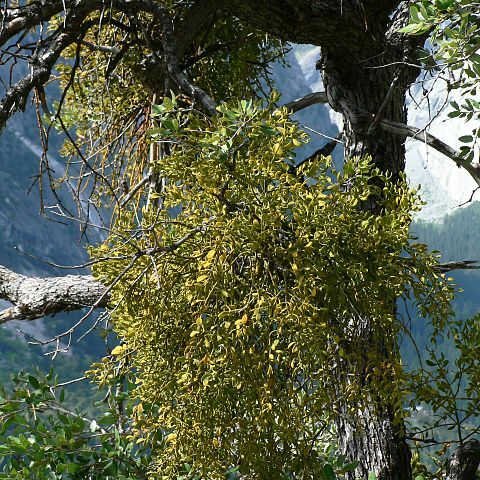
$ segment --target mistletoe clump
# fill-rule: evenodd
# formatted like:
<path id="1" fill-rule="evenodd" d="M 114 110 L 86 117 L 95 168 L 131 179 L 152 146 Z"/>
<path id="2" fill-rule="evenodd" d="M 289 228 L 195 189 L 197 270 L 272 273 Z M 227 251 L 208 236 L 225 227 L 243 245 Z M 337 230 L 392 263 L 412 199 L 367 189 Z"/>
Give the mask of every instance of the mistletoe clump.
<path id="1" fill-rule="evenodd" d="M 229 468 L 248 473 L 249 478 L 286 478 L 304 472 L 317 478 L 331 467 L 324 445 L 339 397 L 357 409 L 371 386 L 337 374 L 340 363 L 348 361 L 362 372 L 369 371 L 369 380 L 381 397 L 403 399 L 404 377 L 398 358 L 392 353 L 390 361 L 376 362 L 376 354 L 395 341 L 399 328 L 392 299 L 412 289 L 422 309 L 439 323 L 449 312 L 450 289 L 435 272 L 435 260 L 422 245 L 411 244 L 409 233 L 412 211 L 418 208 L 418 197 L 403 180 L 395 183 L 366 159 L 350 160 L 339 173 L 324 157 L 295 168 L 295 151 L 307 138 L 289 118 L 287 109 L 245 101 L 219 106 L 217 115 L 209 119 L 179 105 L 173 96 L 155 108 L 159 127 L 150 132 L 154 140 L 169 146 L 169 154 L 160 156 L 154 171 L 167 181 L 156 202 L 143 209 L 141 218 L 134 211 L 118 213 L 110 238 L 91 253 L 94 257 L 110 259 L 96 264 L 95 276 L 112 285 L 112 319 L 123 346 L 116 351 L 117 357 L 127 358 L 137 380 L 136 396 L 141 400 L 136 417 L 136 432 L 140 438 L 162 438 L 152 468 L 164 478 L 174 478 L 187 463 L 189 473 L 206 478 L 223 478 Z M 362 338 L 357 327 L 368 321 L 378 338 Z M 355 468 L 355 464 L 336 463 L 337 472 Z M 379 347 L 366 357 L 362 352 L 373 343 Z"/>

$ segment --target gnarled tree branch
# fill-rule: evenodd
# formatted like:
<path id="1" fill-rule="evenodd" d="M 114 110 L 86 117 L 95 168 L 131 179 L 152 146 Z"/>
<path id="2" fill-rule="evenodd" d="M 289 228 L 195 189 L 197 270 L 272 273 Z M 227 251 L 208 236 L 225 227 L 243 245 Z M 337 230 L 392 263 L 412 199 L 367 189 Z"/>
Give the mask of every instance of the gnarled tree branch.
<path id="1" fill-rule="evenodd" d="M 315 92 L 307 95 L 303 97 L 287 103 L 284 106 L 286 107 L 294 113 L 308 107 L 319 103 L 324 104 L 328 103 L 326 92 Z"/>
<path id="2" fill-rule="evenodd" d="M 50 77 L 53 68 L 60 55 L 64 49 L 78 38 L 82 23 L 85 17 L 85 13 L 72 12 L 65 24 L 64 31 L 60 33 L 44 51 L 39 54 L 37 58 L 32 58 L 31 63 L 31 73 L 14 84 L 6 93 L 4 97 L 0 102 L 0 129 L 4 127 L 7 121 L 12 114 L 19 110 L 24 110 L 28 96 L 34 87 L 39 87 L 44 85 Z"/>
<path id="3" fill-rule="evenodd" d="M 95 9 L 101 7 L 103 1 L 99 0 L 50 0 L 47 2 L 33 2 L 25 6 L 13 8 L 4 8 L 0 9 L 0 46 L 21 32 L 35 27 L 50 19 L 54 16 L 65 10 L 74 12 L 79 16 L 84 16 Z"/>
<path id="4" fill-rule="evenodd" d="M 168 74 L 181 90 L 192 98 L 197 101 L 207 110 L 210 115 L 216 115 L 216 104 L 208 94 L 200 88 L 190 82 L 179 66 L 177 54 L 177 49 L 176 38 L 174 33 L 173 22 L 166 8 L 158 6 L 156 10 L 162 27 L 162 40 L 163 52 L 165 59 Z"/>
<path id="5" fill-rule="evenodd" d="M 30 92 L 36 87 L 41 87 L 47 83 L 54 67 L 63 50 L 71 44 L 78 40 L 83 21 L 88 15 L 96 10 L 100 11 L 107 6 L 102 0 L 53 0 L 48 2 L 34 3 L 16 8 L 5 8 L 0 11 L 0 47 L 8 41 L 14 40 L 17 35 L 30 29 L 34 29 L 43 23 L 48 21 L 55 15 L 65 12 L 65 20 L 53 40 L 47 44 L 45 49 L 32 56 L 29 60 L 31 66 L 30 73 L 10 87 L 0 102 L 0 130 L 4 128 L 7 121 L 16 111 L 24 109 Z M 205 92 L 190 82 L 179 66 L 177 55 L 177 46 L 173 22 L 167 9 L 154 0 L 117 0 L 108 7 L 114 10 L 124 12 L 137 13 L 141 11 L 147 12 L 159 20 L 163 31 L 163 54 L 169 75 L 182 91 L 202 104 L 210 114 L 214 113 L 216 104 Z M 185 24 L 182 33 L 180 48 L 184 48 L 186 43 L 192 40 L 192 33 L 186 30 Z M 206 21 L 208 16 L 213 14 L 214 10 L 207 8 Z"/>
<path id="6" fill-rule="evenodd" d="M 422 141 L 431 147 L 454 161 L 458 167 L 464 168 L 472 177 L 480 187 L 480 165 L 471 163 L 463 157 L 461 156 L 459 152 L 436 137 L 422 129 L 385 119 L 383 119 L 377 124 L 383 129 L 392 133 Z"/>
<path id="7" fill-rule="evenodd" d="M 32 277 L 16 273 L 0 265 L 0 299 L 6 300 L 15 305 L 0 312 L 0 324 L 12 320 L 33 320 L 48 315 L 66 311 L 71 311 L 89 307 L 101 308 L 107 305 L 110 296 L 105 295 L 106 287 L 89 275 L 70 275 L 59 277 Z"/>
<path id="8" fill-rule="evenodd" d="M 425 143 L 432 148 L 441 153 L 455 162 L 459 168 L 464 168 L 472 177 L 480 188 L 480 165 L 472 163 L 461 156 L 459 152 L 441 140 L 429 133 L 425 130 L 412 126 L 382 118 L 379 114 L 375 115 L 369 114 L 372 120 L 371 128 L 373 125 L 378 126 L 384 130 L 398 135 L 411 138 Z M 326 92 L 315 92 L 290 102 L 284 105 L 294 113 L 298 111 L 318 103 L 328 103 Z M 360 115 L 365 114 L 362 111 Z"/>

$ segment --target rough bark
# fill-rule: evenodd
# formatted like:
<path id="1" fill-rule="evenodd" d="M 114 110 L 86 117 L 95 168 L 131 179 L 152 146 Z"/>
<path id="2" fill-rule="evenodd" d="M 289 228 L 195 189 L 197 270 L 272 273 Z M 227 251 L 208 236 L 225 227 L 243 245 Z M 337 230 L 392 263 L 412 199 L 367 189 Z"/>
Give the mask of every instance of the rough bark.
<path id="1" fill-rule="evenodd" d="M 230 0 L 226 2 L 220 2 L 222 10 L 238 17 L 263 30 L 276 35 L 288 41 L 299 43 L 309 43 L 317 45 L 335 45 L 340 49 L 344 48 L 347 55 L 361 47 L 367 35 L 369 41 L 378 42 L 369 31 L 377 24 L 386 25 L 390 16 L 401 2 L 400 0 L 391 0 L 379 2 L 375 0 L 366 1 L 312 0 L 278 0 L 274 2 L 267 0 Z"/>
<path id="2" fill-rule="evenodd" d="M 466 442 L 457 449 L 452 455 L 449 463 L 449 467 L 446 479 L 444 480 L 476 480 L 476 473 L 480 463 L 480 441 L 474 439 Z"/>
<path id="3" fill-rule="evenodd" d="M 70 275 L 61 277 L 51 277 L 43 278 L 27 276 L 19 274 L 0 266 L 0 299 L 6 300 L 15 305 L 0 312 L 0 324 L 12 320 L 32 320 L 64 311 L 70 311 L 88 307 L 101 308 L 107 305 L 109 297 L 107 293 L 107 288 L 91 276 Z"/>
<path id="4" fill-rule="evenodd" d="M 379 122 L 385 117 L 405 125 L 406 119 L 405 99 L 407 88 L 420 72 L 405 63 L 413 63 L 412 46 L 390 33 L 388 24 L 370 22 L 368 30 L 361 41 L 356 44 L 346 56 L 345 45 L 322 45 L 322 59 L 318 65 L 322 72 L 328 100 L 331 107 L 343 115 L 345 153 L 347 157 L 370 155 L 380 170 L 390 172 L 396 179 L 404 171 L 405 163 L 404 137 L 378 127 Z M 372 471 L 378 480 L 411 480 L 410 450 L 405 439 L 404 426 L 398 415 L 396 399 L 376 398 L 375 385 L 371 383 L 371 367 L 351 362 L 339 361 L 338 374 L 342 382 L 349 382 L 354 377 L 356 385 L 363 385 L 366 393 L 363 400 L 352 413 L 352 406 L 338 402 L 339 415 L 336 421 L 337 437 L 341 450 L 351 460 L 359 459 L 361 463 L 356 471 L 346 475 L 348 479 L 360 478 L 365 480 Z M 356 319 L 352 321 L 356 326 L 350 340 L 357 345 L 359 358 L 376 358 L 377 365 L 397 359 L 397 349 L 395 332 L 386 332 L 380 337 L 368 319 Z M 400 10 L 391 22 L 396 24 L 404 12 Z M 375 114 L 367 118 L 361 114 L 363 109 Z M 396 300 L 392 298 L 392 310 Z"/>
<path id="5" fill-rule="evenodd" d="M 203 0 L 194 4 L 194 8 L 202 12 L 201 24 L 205 23 L 219 4 L 224 14 L 237 16 L 270 33 L 291 41 L 321 45 L 323 58 L 322 67 L 328 100 L 331 106 L 343 114 L 345 121 L 345 139 L 347 155 L 371 155 L 378 166 L 397 175 L 404 169 L 404 153 L 402 138 L 385 131 L 379 132 L 359 114 L 359 108 L 405 124 L 404 94 L 407 81 L 389 88 L 398 71 L 391 68 L 384 68 L 385 64 L 403 58 L 403 49 L 387 45 L 386 38 L 389 18 L 399 1 L 357 1 L 281 0 L 274 2 L 263 0 L 232 0 L 225 2 Z M 401 433 L 401 427 L 393 424 L 394 410 L 387 405 L 383 410 L 365 408 L 356 416 L 349 415 L 347 406 L 340 405 L 341 414 L 337 426 L 340 445 L 349 458 L 362 460 L 359 478 L 366 478 L 369 471 L 375 471 L 379 480 L 408 479 L 410 472 L 409 452 Z M 90 294 L 78 299 L 80 292 L 73 287 L 80 284 L 70 278 L 37 280 L 11 276 L 6 281 L 12 288 L 4 289 L 4 296 L 16 305 L 10 315 L 19 318 L 34 318 L 52 312 L 63 304 L 65 310 L 94 303 L 89 286 L 80 288 Z M 185 93 L 192 95 L 213 114 L 214 106 L 191 85 L 178 67 L 182 60 L 176 57 L 188 42 L 183 38 L 188 33 L 189 15 L 179 32 L 181 39 L 175 48 L 171 41 L 175 32 L 162 5 L 151 0 L 120 0 L 114 3 L 116 9 L 141 8 L 148 11 L 158 19 L 163 31 L 163 52 L 155 52 L 160 61 L 163 55 L 169 76 Z M 93 0 L 51 2 L 58 13 L 64 7 L 86 5 L 95 9 Z M 367 321 L 359 333 L 367 343 L 372 333 Z M 98 284 L 92 283 L 91 288 L 99 288 L 96 293 L 97 300 L 104 292 Z M 9 33 L 16 27 L 8 19 Z M 348 376 L 348 364 L 343 373 Z M 66 282 L 60 287 L 56 282 Z"/>

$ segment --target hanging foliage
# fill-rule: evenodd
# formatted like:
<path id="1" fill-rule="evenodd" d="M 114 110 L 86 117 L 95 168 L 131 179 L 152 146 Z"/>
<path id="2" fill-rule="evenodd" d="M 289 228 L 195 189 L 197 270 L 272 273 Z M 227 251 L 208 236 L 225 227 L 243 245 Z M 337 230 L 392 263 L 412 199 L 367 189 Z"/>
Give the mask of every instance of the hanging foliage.
<path id="1" fill-rule="evenodd" d="M 131 356 L 131 366 L 137 373 L 137 391 L 143 406 L 135 421 L 140 438 L 162 432 L 165 447 L 157 452 L 155 468 L 168 479 L 186 462 L 204 478 L 222 478 L 226 470 L 233 467 L 249 473 L 249 478 L 287 478 L 293 471 L 321 472 L 327 462 L 322 450 L 338 396 L 359 407 L 370 386 L 337 377 L 337 366 L 344 360 L 356 365 L 359 372 L 369 371 L 380 398 L 393 397 L 402 402 L 403 374 L 398 358 L 393 354 L 390 361 L 379 363 L 373 348 L 371 358 L 358 357 L 366 349 L 356 332 L 363 321 L 375 324 L 376 344 L 393 343 L 399 329 L 391 299 L 402 296 L 411 287 L 424 312 L 440 325 L 449 313 L 450 287 L 434 272 L 435 260 L 422 245 L 410 244 L 409 227 L 413 210 L 418 209 L 418 196 L 402 181 L 395 184 L 366 159 L 350 160 L 341 173 L 334 170 L 328 157 L 295 168 L 295 149 L 307 140 L 285 110 L 258 103 L 243 101 L 218 107 L 218 114 L 211 119 L 181 108 L 173 96 L 154 108 L 159 127 L 151 131 L 152 138 L 171 145 L 171 154 L 156 162 L 157 173 L 169 181 L 160 195 L 163 209 L 143 207 L 141 218 L 135 211 L 121 211 L 109 240 L 91 252 L 93 257 L 114 257 L 95 266 L 95 276 L 109 284 L 121 278 L 112 291 L 112 320 L 124 345 L 116 352 L 119 357 Z M 95 374 L 100 381 L 109 371 L 99 366 Z"/>

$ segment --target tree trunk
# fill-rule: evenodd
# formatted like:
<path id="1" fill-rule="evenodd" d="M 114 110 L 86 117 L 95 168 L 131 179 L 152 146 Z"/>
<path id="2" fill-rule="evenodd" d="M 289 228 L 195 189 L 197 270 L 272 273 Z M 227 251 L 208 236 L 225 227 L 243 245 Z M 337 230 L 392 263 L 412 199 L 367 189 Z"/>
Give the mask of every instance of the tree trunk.
<path id="1" fill-rule="evenodd" d="M 370 32 L 371 41 L 365 42 L 363 51 L 356 50 L 347 56 L 344 49 L 322 47 L 322 57 L 317 67 L 321 69 L 328 99 L 331 106 L 343 115 L 345 153 L 346 157 L 369 155 L 381 170 L 390 172 L 394 179 L 398 179 L 405 166 L 404 138 L 377 128 L 378 122 L 383 118 L 406 123 L 405 97 L 408 87 L 418 74 L 416 69 L 402 65 L 406 49 L 406 45 L 398 46 L 393 35 L 390 45 L 387 31 Z M 392 397 L 386 404 L 384 398 L 377 399 L 370 366 L 359 363 L 339 360 L 339 378 L 348 383 L 352 377 L 357 385 L 364 385 L 366 393 L 360 404 L 352 411 L 351 405 L 341 404 L 336 407 L 339 413 L 336 425 L 339 447 L 349 460 L 358 460 L 362 463 L 355 471 L 346 475 L 348 479 L 367 479 L 370 472 L 374 473 L 377 480 L 411 480 L 410 450 L 405 439 L 404 426 L 398 415 L 398 400 Z M 371 325 L 368 319 L 355 319 L 355 332 L 349 340 L 355 342 L 361 359 L 375 355 L 377 367 L 383 363 L 398 360 L 396 332 L 376 332 L 377 327 Z M 374 209 L 374 202 L 370 202 L 367 208 Z M 392 297 L 392 310 L 396 300 Z M 384 39 L 377 42 L 375 38 Z"/>
<path id="2" fill-rule="evenodd" d="M 476 478 L 476 473 L 480 463 L 480 441 L 473 439 L 463 444 L 453 453 L 449 463 L 449 468 L 446 480 L 474 480 Z"/>

